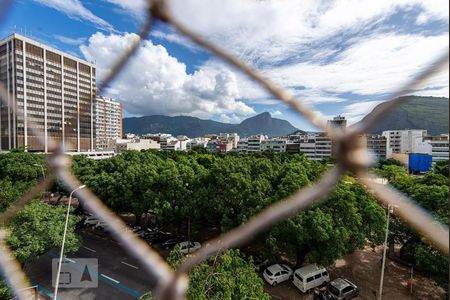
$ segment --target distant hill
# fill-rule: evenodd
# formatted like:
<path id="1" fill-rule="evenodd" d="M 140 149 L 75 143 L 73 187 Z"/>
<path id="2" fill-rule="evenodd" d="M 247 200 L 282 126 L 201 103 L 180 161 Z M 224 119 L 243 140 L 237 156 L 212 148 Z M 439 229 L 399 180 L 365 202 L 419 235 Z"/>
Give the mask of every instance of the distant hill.
<path id="1" fill-rule="evenodd" d="M 244 137 L 262 133 L 271 136 L 280 136 L 290 134 L 298 129 L 285 120 L 274 118 L 267 112 L 265 112 L 247 119 L 238 124 L 221 123 L 216 121 L 199 119 L 195 117 L 185 116 L 167 117 L 169 116 L 158 115 L 139 117 L 124 118 L 123 123 L 124 133 L 144 134 L 147 133 L 170 133 L 173 135 L 185 135 L 189 137 L 196 137 L 211 133 L 216 133 L 235 132 Z"/>
<path id="2" fill-rule="evenodd" d="M 371 133 L 381 134 L 384 130 L 411 129 L 426 129 L 430 135 L 436 135 L 449 132 L 449 98 L 439 97 L 405 96 L 405 101 L 393 109 L 387 112 L 380 122 L 371 131 Z"/>

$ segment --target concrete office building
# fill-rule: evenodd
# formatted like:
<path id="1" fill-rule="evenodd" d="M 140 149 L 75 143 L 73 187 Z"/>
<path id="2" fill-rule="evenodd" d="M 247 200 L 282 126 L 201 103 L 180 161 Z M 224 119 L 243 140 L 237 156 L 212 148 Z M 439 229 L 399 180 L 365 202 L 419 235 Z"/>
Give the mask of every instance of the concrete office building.
<path id="1" fill-rule="evenodd" d="M 10 95 L 5 103 L 0 104 L 0 149 L 5 150 L 19 147 L 23 147 L 28 151 L 48 152 L 48 142 L 51 138 L 64 146 L 67 151 L 72 152 L 93 151 L 95 147 L 94 110 L 93 101 L 96 89 L 96 70 L 94 65 L 71 55 L 62 52 L 18 34 L 13 34 L 0 41 L 0 80 L 5 84 Z M 44 136 L 37 136 L 30 125 L 30 121 L 34 122 Z M 44 140 L 44 145 L 40 145 L 38 139 Z"/>
<path id="2" fill-rule="evenodd" d="M 442 160 L 448 160 L 449 158 L 449 134 L 442 134 L 438 136 L 429 136 L 425 138 L 425 142 L 428 142 L 431 146 L 431 151 L 432 159 L 433 163 Z"/>
<path id="3" fill-rule="evenodd" d="M 346 128 L 347 126 L 347 121 L 345 117 L 340 115 L 339 115 L 335 117 L 334 116 L 332 120 L 328 120 L 327 122 L 327 126 L 333 128 Z"/>
<path id="4" fill-rule="evenodd" d="M 428 142 L 424 141 L 424 137 L 427 135 L 427 131 L 419 129 L 411 130 L 397 130 L 383 131 L 382 135 L 386 137 L 387 148 L 386 157 L 389 158 L 393 157 L 394 153 L 400 154 L 411 153 L 422 153 L 431 154 L 431 147 Z"/>
<path id="5" fill-rule="evenodd" d="M 96 140 L 96 149 L 101 150 L 114 149 L 115 145 L 115 141 L 122 138 L 123 133 L 122 118 L 122 104 L 117 102 L 113 99 L 101 96 L 97 96 L 95 100 L 95 118 Z"/>

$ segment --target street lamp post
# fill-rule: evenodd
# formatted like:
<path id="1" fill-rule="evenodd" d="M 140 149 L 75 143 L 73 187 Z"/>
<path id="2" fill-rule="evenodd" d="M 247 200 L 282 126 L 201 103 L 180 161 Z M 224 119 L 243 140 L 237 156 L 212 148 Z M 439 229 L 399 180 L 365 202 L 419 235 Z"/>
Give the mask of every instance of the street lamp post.
<path id="1" fill-rule="evenodd" d="M 385 264 L 386 258 L 387 246 L 387 242 L 389 230 L 390 213 L 392 212 L 393 214 L 394 207 L 398 207 L 389 204 L 387 210 L 387 218 L 386 229 L 384 245 L 382 263 L 381 270 L 381 274 L 379 288 L 379 300 L 383 299 L 382 298 L 382 294 L 384 277 Z"/>
<path id="2" fill-rule="evenodd" d="M 69 200 L 67 208 L 65 224 L 61 249 L 58 267 L 58 271 L 56 276 L 55 287 L 54 295 L 53 299 L 55 300 L 57 299 L 57 295 L 60 276 L 62 260 L 64 253 L 64 248 L 67 231 L 68 223 L 70 212 L 71 202 L 73 193 L 77 191 L 86 187 L 86 185 L 81 185 L 75 189 L 70 193 Z"/>

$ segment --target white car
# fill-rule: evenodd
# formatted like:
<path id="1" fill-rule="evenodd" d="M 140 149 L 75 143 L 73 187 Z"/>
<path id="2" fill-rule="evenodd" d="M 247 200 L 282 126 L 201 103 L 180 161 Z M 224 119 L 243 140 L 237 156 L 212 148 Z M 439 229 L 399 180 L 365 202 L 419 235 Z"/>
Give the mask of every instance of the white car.
<path id="1" fill-rule="evenodd" d="M 264 278 L 270 285 L 275 286 L 280 283 L 288 280 L 293 277 L 292 276 L 293 272 L 291 268 L 284 264 L 274 264 L 265 269 L 266 270 L 262 273 Z"/>
<path id="2" fill-rule="evenodd" d="M 109 227 L 109 226 L 106 222 L 100 221 L 98 221 L 96 225 L 93 227 L 97 229 L 107 230 Z"/>
<path id="3" fill-rule="evenodd" d="M 187 254 L 194 252 L 201 248 L 201 244 L 198 242 L 192 242 L 186 241 L 178 244 L 182 253 Z"/>
<path id="4" fill-rule="evenodd" d="M 84 225 L 97 225 L 95 224 L 99 223 L 99 221 L 96 217 L 92 216 L 88 216 L 84 221 Z"/>

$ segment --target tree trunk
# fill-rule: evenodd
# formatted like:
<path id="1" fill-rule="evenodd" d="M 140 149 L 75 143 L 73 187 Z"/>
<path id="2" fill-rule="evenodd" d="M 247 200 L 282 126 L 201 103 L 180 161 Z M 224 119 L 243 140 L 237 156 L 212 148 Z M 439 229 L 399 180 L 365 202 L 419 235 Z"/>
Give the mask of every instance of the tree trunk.
<path id="1" fill-rule="evenodd" d="M 302 266 L 303 266 L 306 256 L 309 252 L 309 250 L 306 246 L 305 248 L 297 248 L 296 255 L 296 266 L 294 267 L 298 268 Z"/>

